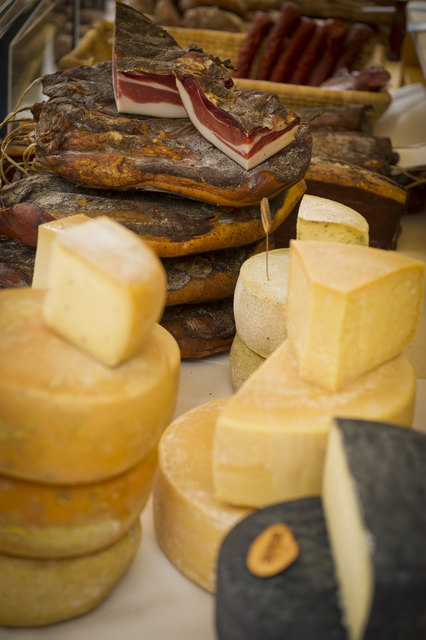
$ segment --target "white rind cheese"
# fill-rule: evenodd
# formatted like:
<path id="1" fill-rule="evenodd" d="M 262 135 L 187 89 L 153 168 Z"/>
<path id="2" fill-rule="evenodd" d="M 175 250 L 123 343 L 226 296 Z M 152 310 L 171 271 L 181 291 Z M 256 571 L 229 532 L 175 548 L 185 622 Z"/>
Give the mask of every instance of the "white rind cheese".
<path id="1" fill-rule="evenodd" d="M 213 477 L 216 498 L 228 503 L 256 507 L 286 500 L 320 494 L 327 435 L 334 415 L 382 420 L 408 426 L 412 423 L 416 381 L 412 366 L 405 355 L 400 355 L 364 375 L 338 392 L 330 391 L 304 381 L 299 376 L 296 357 L 290 341 L 286 339 L 246 381 L 230 399 L 217 419 L 213 450 Z"/>
<path id="2" fill-rule="evenodd" d="M 367 220 L 355 210 L 339 202 L 305 193 L 300 203 L 297 220 L 296 231 L 298 240 L 319 240 L 358 244 L 368 246 L 369 242 L 369 226 Z"/>
<path id="3" fill-rule="evenodd" d="M 64 338 L 107 366 L 116 366 L 139 351 L 155 323 L 161 318 L 166 298 L 166 274 L 160 260 L 139 236 L 109 218 L 102 216 L 59 233 L 52 247 L 49 287 L 44 306 L 44 317 L 46 324 Z"/>
<path id="4" fill-rule="evenodd" d="M 424 263 L 395 252 L 351 244 L 295 240 L 291 242 L 287 311 L 287 329 L 297 355 L 300 376 L 305 380 L 331 390 L 337 390 L 400 353 L 414 337 L 418 325 L 423 298 L 424 280 Z"/>
<path id="5" fill-rule="evenodd" d="M 287 336 L 286 310 L 287 302 L 287 289 L 290 254 L 289 249 L 284 248 L 256 254 L 243 263 L 236 285 L 234 295 L 234 314 L 237 333 L 246 345 L 253 351 L 263 357 L 267 357 Z"/>

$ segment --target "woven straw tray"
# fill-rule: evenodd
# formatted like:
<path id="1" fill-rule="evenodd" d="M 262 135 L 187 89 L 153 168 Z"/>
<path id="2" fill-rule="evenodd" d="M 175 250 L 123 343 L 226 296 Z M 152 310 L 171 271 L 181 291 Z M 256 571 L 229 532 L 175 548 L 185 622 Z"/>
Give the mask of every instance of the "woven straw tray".
<path id="1" fill-rule="evenodd" d="M 348 105 L 365 105 L 368 117 L 373 121 L 382 115 L 392 100 L 388 91 L 373 92 L 333 90 L 265 81 L 258 81 L 251 79 L 235 79 L 235 84 L 247 89 L 257 89 L 277 94 L 281 101 L 287 106 L 294 110 L 313 107 L 338 107 Z M 191 44 L 198 45 L 207 53 L 223 60 L 229 59 L 235 66 L 240 48 L 245 38 L 245 33 L 233 33 L 220 31 L 191 29 L 173 27 L 166 27 L 169 32 L 183 48 Z M 61 69 L 82 65 L 89 65 L 111 59 L 112 51 L 112 38 L 113 26 L 111 22 L 105 20 L 101 20 L 94 23 L 92 28 L 85 34 L 74 50 L 60 60 L 59 65 Z M 256 58 L 253 67 L 253 73 L 256 68 Z M 373 52 L 369 51 L 368 56 Z"/>

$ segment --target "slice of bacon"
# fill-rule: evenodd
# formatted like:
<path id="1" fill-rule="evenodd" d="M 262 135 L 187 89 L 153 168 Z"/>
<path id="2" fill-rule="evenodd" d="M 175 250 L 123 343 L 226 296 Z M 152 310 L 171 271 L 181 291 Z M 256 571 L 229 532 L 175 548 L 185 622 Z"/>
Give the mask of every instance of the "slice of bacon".
<path id="1" fill-rule="evenodd" d="M 289 109 L 283 106 L 276 95 L 256 90 L 250 90 L 234 87 L 230 90 L 223 86 L 208 82 L 201 76 L 178 73 L 176 81 L 180 96 L 189 118 L 200 134 L 243 168 L 249 170 L 258 165 L 293 142 L 300 123 L 300 118 Z"/>

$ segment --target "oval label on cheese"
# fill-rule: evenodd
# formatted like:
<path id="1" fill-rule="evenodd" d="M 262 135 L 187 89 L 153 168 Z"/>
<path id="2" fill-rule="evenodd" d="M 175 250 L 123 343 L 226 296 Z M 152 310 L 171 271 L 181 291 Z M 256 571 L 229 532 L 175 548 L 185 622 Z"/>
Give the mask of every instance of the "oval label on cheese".
<path id="1" fill-rule="evenodd" d="M 252 543 L 249 548 L 246 559 L 246 564 L 249 571 L 257 577 L 271 577 L 283 571 L 295 561 L 299 554 L 299 546 L 290 528 L 286 525 L 282 523 L 274 523 L 261 532 Z"/>

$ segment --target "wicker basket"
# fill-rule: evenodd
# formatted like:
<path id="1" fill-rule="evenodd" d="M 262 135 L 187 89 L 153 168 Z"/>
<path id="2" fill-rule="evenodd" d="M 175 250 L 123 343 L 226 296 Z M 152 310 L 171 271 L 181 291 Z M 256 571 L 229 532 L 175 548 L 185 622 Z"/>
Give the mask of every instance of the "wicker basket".
<path id="1" fill-rule="evenodd" d="M 294 110 L 313 107 L 333 107 L 349 105 L 365 105 L 368 117 L 373 121 L 382 115 L 392 100 L 388 91 L 374 92 L 329 90 L 321 88 L 253 80 L 254 79 L 235 79 L 235 84 L 244 88 L 261 90 L 277 94 L 282 102 Z M 219 31 L 167 27 L 168 31 L 176 40 L 184 48 L 191 44 L 195 44 L 201 47 L 206 53 L 218 57 L 222 60 L 229 60 L 235 66 L 240 48 L 245 38 L 245 33 L 234 33 Z M 81 65 L 89 65 L 111 59 L 112 51 L 112 36 L 113 26 L 111 22 L 105 21 L 97 21 L 92 28 L 87 32 L 78 45 L 71 53 L 60 60 L 59 68 L 68 68 Z M 363 54 L 364 58 L 373 56 L 370 49 Z M 252 75 L 256 72 L 256 58 L 253 64 Z M 256 57 L 261 56 L 261 49 Z M 358 64 L 362 64 L 362 59 Z"/>

